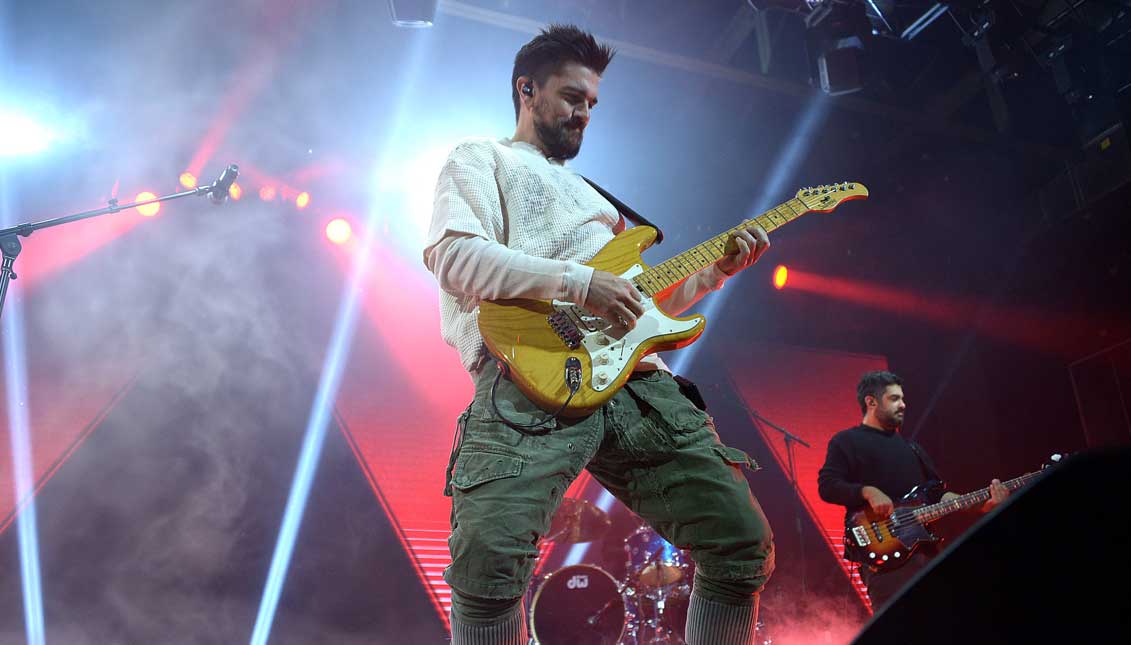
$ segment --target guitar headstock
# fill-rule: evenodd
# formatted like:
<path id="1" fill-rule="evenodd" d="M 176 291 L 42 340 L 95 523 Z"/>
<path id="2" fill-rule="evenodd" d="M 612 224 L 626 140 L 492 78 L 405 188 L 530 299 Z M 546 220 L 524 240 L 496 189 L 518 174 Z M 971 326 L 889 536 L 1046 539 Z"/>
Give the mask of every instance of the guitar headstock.
<path id="1" fill-rule="evenodd" d="M 841 182 L 836 184 L 818 186 L 810 188 L 804 188 L 797 192 L 796 198 L 804 203 L 809 210 L 817 212 L 830 212 L 843 202 L 852 200 L 868 198 L 869 193 L 866 187 L 862 184 L 854 182 Z"/>

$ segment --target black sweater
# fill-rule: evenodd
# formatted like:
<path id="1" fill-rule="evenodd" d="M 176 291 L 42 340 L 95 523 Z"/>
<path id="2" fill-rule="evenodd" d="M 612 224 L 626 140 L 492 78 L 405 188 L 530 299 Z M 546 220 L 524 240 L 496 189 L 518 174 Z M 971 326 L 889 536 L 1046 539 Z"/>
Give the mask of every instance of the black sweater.
<path id="1" fill-rule="evenodd" d="M 829 442 L 826 459 L 818 475 L 819 495 L 825 502 L 846 506 L 846 517 L 866 505 L 861 494 L 862 487 L 868 485 L 876 487 L 896 502 L 914 487 L 928 480 L 920 461 L 906 439 L 899 432 L 889 432 L 862 425 L 837 432 Z M 929 473 L 937 472 L 929 457 L 920 447 L 920 452 L 926 460 Z"/>

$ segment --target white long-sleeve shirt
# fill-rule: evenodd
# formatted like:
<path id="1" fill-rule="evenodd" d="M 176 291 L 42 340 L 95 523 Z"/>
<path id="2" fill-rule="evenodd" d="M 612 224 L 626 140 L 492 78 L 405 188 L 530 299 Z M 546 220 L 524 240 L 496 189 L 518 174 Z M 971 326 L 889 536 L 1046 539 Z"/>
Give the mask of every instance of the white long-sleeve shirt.
<path id="1" fill-rule="evenodd" d="M 431 227 L 423 259 L 441 286 L 441 329 L 444 340 L 459 350 L 464 367 L 474 371 L 486 354 L 477 325 L 478 301 L 511 298 L 557 299 L 584 305 L 594 268 L 584 265 L 624 227 L 617 210 L 563 163 L 546 159 L 536 147 L 519 141 L 475 139 L 461 143 L 451 152 L 438 180 Z M 727 276 L 713 265 L 688 278 L 661 303 L 664 310 L 674 314 L 684 311 L 709 291 L 720 288 Z M 657 355 L 643 358 L 637 369 L 668 369 Z"/>

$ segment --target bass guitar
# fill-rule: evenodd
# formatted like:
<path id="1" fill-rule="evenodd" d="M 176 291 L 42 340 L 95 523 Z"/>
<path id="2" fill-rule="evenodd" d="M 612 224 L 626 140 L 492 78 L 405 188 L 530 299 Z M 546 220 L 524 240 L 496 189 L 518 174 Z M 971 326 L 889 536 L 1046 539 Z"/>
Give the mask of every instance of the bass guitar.
<path id="1" fill-rule="evenodd" d="M 845 558 L 869 566 L 873 571 L 897 569 L 909 559 L 914 552 L 924 544 L 940 541 L 927 529 L 930 523 L 950 514 L 984 504 L 991 496 L 989 487 L 933 504 L 926 503 L 931 491 L 937 491 L 942 482 L 934 481 L 914 488 L 896 504 L 891 514 L 885 517 L 875 514 L 869 509 L 858 511 L 847 518 L 845 534 Z M 1022 487 L 1044 473 L 1043 469 L 1003 482 L 1004 486 L 1011 492 Z M 1053 455 L 1052 462 L 1060 461 L 1061 455 Z"/>

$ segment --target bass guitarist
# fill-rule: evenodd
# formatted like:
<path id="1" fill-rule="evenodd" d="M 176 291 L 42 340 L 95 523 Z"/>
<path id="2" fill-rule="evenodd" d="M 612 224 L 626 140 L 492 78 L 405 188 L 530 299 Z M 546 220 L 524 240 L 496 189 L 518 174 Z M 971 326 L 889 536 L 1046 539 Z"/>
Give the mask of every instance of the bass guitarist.
<path id="1" fill-rule="evenodd" d="M 825 462 L 818 475 L 819 495 L 825 502 L 846 506 L 846 518 L 866 507 L 880 517 L 888 517 L 894 509 L 892 495 L 898 497 L 932 480 L 939 480 L 932 460 L 918 444 L 903 437 L 901 433 L 906 406 L 901 379 L 890 371 L 877 371 L 864 374 L 857 385 L 857 400 L 864 416 L 860 425 L 839 432 L 830 439 Z M 896 569 L 876 570 L 860 562 L 860 571 L 874 611 L 878 611 L 920 570 L 938 553 L 936 544 L 926 544 L 917 549 L 911 558 Z M 981 508 L 981 512 L 987 512 L 1005 500 L 1010 493 L 997 478 L 990 484 L 990 497 Z M 956 493 L 946 492 L 939 496 L 937 490 L 930 502 L 945 501 L 959 497 Z"/>
<path id="2" fill-rule="evenodd" d="M 475 400 L 461 418 L 462 438 L 453 452 L 446 493 L 453 495 L 450 546 L 452 562 L 443 575 L 452 589 L 451 627 L 455 645 L 528 645 L 522 600 L 538 556 L 538 540 L 545 534 L 566 489 L 583 468 L 675 546 L 689 548 L 697 566 L 687 621 L 687 642 L 692 645 L 752 643 L 759 594 L 774 567 L 771 531 L 741 469 L 753 465 L 747 454 L 721 444 L 711 419 L 688 399 L 658 356 L 648 356 L 611 400 L 590 416 L 551 420 L 506 377 L 486 351 L 477 323 L 480 300 L 519 298 L 561 299 L 631 328 L 642 311 L 641 296 L 629 280 L 584 265 L 624 227 L 617 210 L 565 164 L 578 153 L 598 95 L 598 83 L 614 52 L 577 27 L 554 25 L 526 44 L 515 57 L 510 87 L 517 123 L 513 136 L 502 140 L 475 139 L 462 142 L 451 152 L 439 178 L 424 261 L 441 286 L 441 335 L 458 351 L 475 384 Z M 733 237 L 738 250 L 686 279 L 661 302 L 671 314 L 686 309 L 727 278 L 756 261 L 769 245 L 764 229 L 752 226 Z"/>

